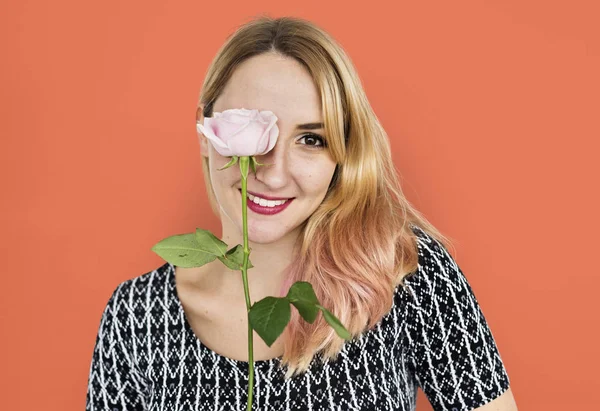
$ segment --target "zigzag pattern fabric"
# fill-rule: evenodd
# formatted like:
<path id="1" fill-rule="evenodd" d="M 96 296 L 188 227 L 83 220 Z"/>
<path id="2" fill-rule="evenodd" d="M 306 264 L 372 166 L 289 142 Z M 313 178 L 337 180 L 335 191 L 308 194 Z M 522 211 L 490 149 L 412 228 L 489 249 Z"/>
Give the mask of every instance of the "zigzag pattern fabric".
<path id="1" fill-rule="evenodd" d="M 302 410 L 344 411 L 351 410 L 415 410 L 417 387 L 421 388 L 435 410 L 471 410 L 491 401 L 509 388 L 509 379 L 492 334 L 473 292 L 462 271 L 443 245 L 413 225 L 418 240 L 419 266 L 405 281 L 406 287 L 396 286 L 392 308 L 373 329 L 346 343 L 336 360 L 325 362 L 318 353 L 308 372 L 285 380 L 280 358 L 255 362 L 255 373 L 253 411 Z M 175 270 L 172 264 L 166 263 L 159 268 L 119 284 L 110 297 L 102 314 L 90 367 L 85 410 L 128 411 L 246 410 L 248 379 L 248 363 L 222 356 L 208 348 L 196 337 L 187 320 L 175 287 Z"/>

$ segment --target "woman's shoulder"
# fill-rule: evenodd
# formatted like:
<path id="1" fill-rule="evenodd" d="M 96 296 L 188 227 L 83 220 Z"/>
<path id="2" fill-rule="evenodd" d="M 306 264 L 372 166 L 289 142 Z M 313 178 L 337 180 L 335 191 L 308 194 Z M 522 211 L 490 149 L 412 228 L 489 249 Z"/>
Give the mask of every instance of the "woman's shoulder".
<path id="1" fill-rule="evenodd" d="M 173 268 L 167 261 L 162 265 L 149 271 L 123 281 L 117 284 L 113 290 L 106 305 L 106 309 L 112 307 L 115 312 L 120 310 L 124 314 L 129 314 L 133 313 L 132 308 L 141 304 L 147 304 L 148 301 L 152 301 L 170 291 L 170 276 Z"/>
<path id="2" fill-rule="evenodd" d="M 121 293 L 137 293 L 163 289 L 168 283 L 169 276 L 171 273 L 172 267 L 170 263 L 166 262 L 158 267 L 149 271 L 123 281 L 116 286 L 115 292 Z"/>
<path id="3" fill-rule="evenodd" d="M 417 269 L 408 274 L 404 279 L 404 289 L 417 295 L 424 293 L 442 293 L 446 294 L 449 287 L 458 287 L 459 290 L 468 285 L 462 271 L 454 257 L 450 254 L 446 247 L 438 240 L 418 226 L 411 225 L 411 228 L 415 235 L 417 247 L 418 263 Z M 402 290 L 402 285 L 400 285 L 398 290 Z"/>
<path id="4" fill-rule="evenodd" d="M 407 318 L 414 323 L 428 324 L 432 323 L 437 324 L 445 322 L 465 321 L 469 327 L 473 322 L 479 323 L 482 315 L 477 298 L 467 278 L 456 260 L 441 242 L 419 227 L 411 226 L 416 235 L 416 241 L 418 250 L 418 267 L 404 278 L 402 283 L 397 286 L 395 297 L 396 305 Z"/>
<path id="5" fill-rule="evenodd" d="M 418 267 L 404 278 L 402 283 L 398 285 L 394 296 L 396 308 L 406 322 L 412 337 L 417 340 L 423 337 L 449 339 L 449 334 L 458 339 L 463 338 L 463 332 L 488 333 L 487 325 L 478 300 L 470 283 L 456 260 L 441 242 L 419 227 L 411 227 L 416 234 L 418 253 Z"/>
<path id="6" fill-rule="evenodd" d="M 405 286 L 400 285 L 397 297 L 400 309 L 403 314 L 409 345 L 407 352 L 413 367 L 418 376 L 420 385 L 434 408 L 456 409 L 472 409 L 482 405 L 497 397 L 509 387 L 509 379 L 494 338 L 474 292 L 458 264 L 441 243 L 420 229 L 416 228 L 419 259 L 418 268 L 405 279 Z"/>

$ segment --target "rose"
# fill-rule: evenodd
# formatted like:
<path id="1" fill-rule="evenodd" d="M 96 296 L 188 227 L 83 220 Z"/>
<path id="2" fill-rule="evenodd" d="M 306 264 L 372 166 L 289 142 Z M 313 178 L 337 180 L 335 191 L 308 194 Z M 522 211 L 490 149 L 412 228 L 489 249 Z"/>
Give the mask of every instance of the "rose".
<path id="1" fill-rule="evenodd" d="M 253 156 L 265 154 L 273 148 L 277 141 L 279 130 L 276 124 L 277 117 L 270 111 L 247 110 L 242 108 L 226 110 L 221 113 L 215 112 L 212 118 L 206 117 L 203 125 L 197 121 L 197 130 L 203 133 L 222 156 L 232 157 L 231 161 L 219 170 L 233 166 L 238 160 L 242 179 L 242 202 L 243 246 L 239 244 L 229 249 L 227 244 L 215 236 L 210 231 L 197 228 L 195 233 L 175 235 L 162 240 L 151 249 L 171 264 L 183 267 L 198 267 L 218 259 L 231 270 L 241 270 L 248 315 L 248 339 L 249 377 L 247 411 L 252 410 L 254 373 L 252 333 L 254 329 L 265 343 L 270 347 L 283 331 L 291 317 L 291 305 L 295 306 L 304 320 L 313 323 L 320 311 L 339 336 L 348 341 L 352 336 L 333 314 L 320 304 L 310 283 L 301 281 L 292 284 L 285 297 L 268 296 L 250 306 L 247 270 L 253 267 L 249 259 L 250 251 L 248 244 L 247 211 L 247 179 L 249 166 L 256 174 L 256 166 L 264 165 L 257 162 Z"/>
<path id="2" fill-rule="evenodd" d="M 204 117 L 204 124 L 197 122 L 197 131 L 203 133 L 211 142 L 216 151 L 223 156 L 252 156 L 265 154 L 275 146 L 279 132 L 276 123 L 278 119 L 270 110 L 259 111 L 255 109 L 249 110 L 242 108 L 240 109 L 231 109 L 221 112 L 215 112 L 213 117 Z"/>

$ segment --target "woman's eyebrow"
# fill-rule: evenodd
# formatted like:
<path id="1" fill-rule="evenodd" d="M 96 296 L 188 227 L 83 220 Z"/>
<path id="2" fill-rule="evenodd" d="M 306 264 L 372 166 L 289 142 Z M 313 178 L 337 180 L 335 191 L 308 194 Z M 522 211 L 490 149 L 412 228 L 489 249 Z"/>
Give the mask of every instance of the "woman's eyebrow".
<path id="1" fill-rule="evenodd" d="M 324 128 L 324 124 L 322 123 L 307 123 L 305 124 L 298 124 L 296 128 L 300 130 L 300 129 L 311 130 L 315 130 L 319 129 Z"/>

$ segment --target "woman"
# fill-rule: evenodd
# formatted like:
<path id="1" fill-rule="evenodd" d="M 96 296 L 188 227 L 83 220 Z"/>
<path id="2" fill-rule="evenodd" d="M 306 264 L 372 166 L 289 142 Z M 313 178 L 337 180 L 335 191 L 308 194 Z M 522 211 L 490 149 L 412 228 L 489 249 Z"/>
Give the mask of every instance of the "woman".
<path id="1" fill-rule="evenodd" d="M 272 110 L 278 118 L 279 137 L 273 150 L 256 159 L 262 164 L 248 179 L 249 200 L 263 206 L 248 205 L 248 230 L 253 268 L 248 273 L 251 301 L 286 294 L 290 284 L 300 280 L 311 282 L 320 303 L 334 313 L 355 338 L 345 343 L 321 317 L 310 325 L 293 309 L 291 322 L 277 341 L 269 347 L 256 335 L 254 343 L 256 410 L 415 410 L 417 386 L 422 388 L 435 410 L 516 410 L 507 375 L 494 340 L 466 278 L 445 247 L 449 242 L 405 199 L 396 176 L 387 136 L 372 110 L 349 58 L 331 36 L 304 19 L 261 17 L 246 24 L 229 37 L 210 66 L 204 82 L 196 118 L 200 123 L 215 112 L 236 108 Z M 246 410 L 248 374 L 247 319 L 241 275 L 216 260 L 199 268 L 183 268 L 167 263 L 150 272 L 119 284 L 109 299 L 101 321 L 90 371 L 86 409 L 121 410 Z M 222 240 L 229 244 L 242 244 L 241 176 L 237 167 L 220 170 L 230 159 L 219 155 L 203 134 L 199 135 L 204 174 L 212 209 L 222 222 Z M 268 198 L 290 202 L 281 213 L 265 213 Z"/>

